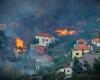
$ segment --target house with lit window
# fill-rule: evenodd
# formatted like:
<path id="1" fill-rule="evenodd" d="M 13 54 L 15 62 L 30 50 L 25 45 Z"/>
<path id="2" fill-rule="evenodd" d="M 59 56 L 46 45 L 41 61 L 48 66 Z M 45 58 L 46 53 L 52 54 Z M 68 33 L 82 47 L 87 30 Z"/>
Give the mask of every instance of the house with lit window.
<path id="1" fill-rule="evenodd" d="M 40 42 L 36 45 L 47 46 L 49 46 L 49 44 L 54 42 L 55 41 L 55 37 L 52 35 L 48 33 L 42 32 L 38 32 L 36 36 L 36 39 Z"/>
<path id="2" fill-rule="evenodd" d="M 76 45 L 72 51 L 72 58 L 76 58 L 74 57 L 78 58 L 82 58 L 85 54 L 89 53 L 92 49 L 92 47 L 86 44 L 79 44 L 81 45 Z"/>
<path id="3" fill-rule="evenodd" d="M 95 38 L 92 40 L 92 44 L 98 47 L 100 47 L 100 38 Z"/>

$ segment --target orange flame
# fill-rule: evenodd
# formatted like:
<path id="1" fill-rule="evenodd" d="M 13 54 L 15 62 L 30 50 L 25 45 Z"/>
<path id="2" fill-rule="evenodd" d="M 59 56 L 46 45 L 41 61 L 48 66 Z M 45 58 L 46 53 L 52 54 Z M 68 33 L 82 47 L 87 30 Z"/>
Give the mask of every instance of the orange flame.
<path id="1" fill-rule="evenodd" d="M 22 50 L 25 46 L 25 45 L 24 41 L 19 38 L 16 38 L 16 47 L 18 48 L 22 48 Z"/>
<path id="2" fill-rule="evenodd" d="M 24 52 L 25 48 L 25 43 L 22 39 L 18 38 L 16 38 L 16 50 L 19 54 L 20 53 Z"/>
<path id="3" fill-rule="evenodd" d="M 64 36 L 69 35 L 73 35 L 77 32 L 74 30 L 62 29 L 57 29 L 56 31 L 59 36 Z"/>

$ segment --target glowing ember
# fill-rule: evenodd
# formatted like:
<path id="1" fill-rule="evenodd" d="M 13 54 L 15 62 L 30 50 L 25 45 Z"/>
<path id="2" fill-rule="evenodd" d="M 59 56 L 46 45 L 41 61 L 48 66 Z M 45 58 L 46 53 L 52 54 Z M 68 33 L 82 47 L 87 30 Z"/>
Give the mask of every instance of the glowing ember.
<path id="1" fill-rule="evenodd" d="M 19 52 L 23 52 L 25 48 L 25 43 L 22 39 L 18 38 L 16 38 L 16 51 Z"/>
<path id="2" fill-rule="evenodd" d="M 74 30 L 62 29 L 57 29 L 55 32 L 60 36 L 73 35 L 77 32 Z"/>

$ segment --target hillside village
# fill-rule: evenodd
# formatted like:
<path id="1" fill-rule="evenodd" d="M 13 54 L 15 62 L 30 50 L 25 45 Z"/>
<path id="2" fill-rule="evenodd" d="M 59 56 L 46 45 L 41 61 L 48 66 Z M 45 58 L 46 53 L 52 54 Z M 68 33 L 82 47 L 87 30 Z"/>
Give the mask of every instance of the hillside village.
<path id="1" fill-rule="evenodd" d="M 100 67 L 99 63 L 100 55 L 100 35 L 99 31 L 100 31 L 98 28 L 97 32 L 92 33 L 93 36 L 91 39 L 82 37 L 82 36 L 84 35 L 80 35 L 81 37 L 78 37 L 82 32 L 77 30 L 78 29 L 70 29 L 63 27 L 65 28 L 57 28 L 57 29 L 53 31 L 51 31 L 55 33 L 45 32 L 38 32 L 32 37 L 31 41 L 27 44 L 25 39 L 23 39 L 19 37 L 18 36 L 11 40 L 10 45 L 12 45 L 13 46 L 8 48 L 11 49 L 12 52 L 10 54 L 14 55 L 6 58 L 11 61 L 10 64 L 13 64 L 14 60 L 16 63 L 15 65 L 20 64 L 19 66 L 19 70 L 17 69 L 14 71 L 16 72 L 20 70 L 20 67 L 24 66 L 23 67 L 23 71 L 19 73 L 22 75 L 29 75 L 28 78 L 40 77 L 38 76 L 41 75 L 41 77 L 48 75 L 48 76 L 53 75 L 55 76 L 52 76 L 58 79 L 71 79 L 75 77 L 75 75 L 79 74 L 81 75 L 85 74 L 89 75 L 94 74 L 99 74 L 100 72 L 98 68 Z M 4 36 L 2 32 L 6 30 L 3 28 L 1 28 L 0 33 L 3 37 Z M 6 40 L 5 38 L 5 37 L 0 39 Z M 8 45 L 3 44 L 4 46 L 4 47 Z M 5 61 L 2 62 L 6 62 L 6 59 Z M 97 35 L 93 35 L 93 34 L 95 34 Z M 13 70 L 12 67 L 11 70 Z M 1 60 L 3 60 L 2 58 Z M 32 77 L 33 76 L 35 77 Z"/>
<path id="2" fill-rule="evenodd" d="M 0 0 L 0 80 L 100 80 L 100 0 Z"/>
<path id="3" fill-rule="evenodd" d="M 60 54 L 59 56 L 56 52 L 56 54 L 53 54 L 53 50 L 54 52 L 56 48 L 57 50 L 57 46 L 61 43 L 59 43 L 59 38 L 63 38 L 62 37 L 58 37 L 58 38 L 49 33 L 45 32 L 38 32 L 30 44 L 30 49 L 28 50 L 26 49 L 25 42 L 23 40 L 19 39 L 16 38 L 16 52 L 14 53 L 18 54 L 15 56 L 18 57 L 22 55 L 23 54 L 29 53 L 29 51 L 33 52 L 34 56 L 33 57 L 35 61 L 35 66 L 34 70 L 30 75 L 38 74 L 38 71 L 41 71 L 41 69 L 46 68 L 55 68 L 53 67 L 57 66 L 55 70 L 58 73 L 56 74 L 63 73 L 67 76 L 64 78 L 70 78 L 72 77 L 74 73 L 80 73 L 81 75 L 82 71 L 81 70 L 83 70 L 83 71 L 87 68 L 83 65 L 87 62 L 90 66 L 93 66 L 93 63 L 95 59 L 100 59 L 100 38 L 98 37 L 96 37 L 90 40 L 83 39 L 81 38 L 77 39 L 68 53 L 66 52 L 65 54 L 61 53 Z M 78 60 L 80 64 L 79 63 L 79 67 L 82 66 L 82 69 L 80 70 L 78 72 L 77 66 L 75 69 L 75 62 Z M 63 49 L 62 46 L 61 49 Z M 65 34 L 64 36 L 66 37 Z M 35 50 L 35 54 L 34 52 Z"/>

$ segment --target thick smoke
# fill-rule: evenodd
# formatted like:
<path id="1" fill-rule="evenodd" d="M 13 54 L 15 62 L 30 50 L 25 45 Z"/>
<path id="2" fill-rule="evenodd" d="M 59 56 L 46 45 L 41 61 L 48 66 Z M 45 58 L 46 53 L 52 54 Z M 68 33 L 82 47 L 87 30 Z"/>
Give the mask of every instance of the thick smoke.
<path id="1" fill-rule="evenodd" d="M 26 41 L 29 41 L 31 37 L 33 37 L 36 32 L 41 31 L 49 31 L 53 29 L 54 31 L 55 27 L 56 27 L 68 25 L 69 26 L 75 26 L 75 25 L 78 20 L 90 18 L 91 20 L 92 21 L 97 14 L 98 12 L 99 14 L 100 10 L 96 10 L 96 6 L 98 6 L 100 5 L 98 0 L 74 0 L 55 0 L 24 0 L 1 0 L 0 5 L 0 22 L 3 23 L 8 24 L 12 23 L 16 23 L 20 24 L 16 30 L 16 28 L 11 31 L 8 30 L 8 33 L 16 32 L 17 35 L 25 38 Z M 47 28 L 50 27 L 49 29 Z M 14 25 L 13 27 L 15 27 Z"/>
<path id="2" fill-rule="evenodd" d="M 100 11 L 96 11 L 96 6 L 99 5 L 100 5 L 98 0 L 75 0 L 77 1 L 71 0 L 39 0 L 8 0 L 1 0 L 0 7 L 0 22 L 7 23 L 16 23 L 20 24 L 18 29 L 13 29 L 17 32 L 18 36 L 21 36 L 26 38 L 24 39 L 28 39 L 33 36 L 30 35 L 35 35 L 33 34 L 39 31 L 49 31 L 55 28 L 56 27 L 62 26 L 66 25 L 71 26 L 75 25 L 77 20 L 90 18 L 91 16 L 94 17 Z M 51 27 L 49 30 L 48 27 Z M 26 35 L 27 37 L 25 37 Z"/>

